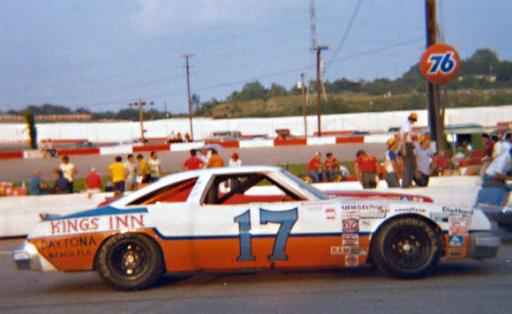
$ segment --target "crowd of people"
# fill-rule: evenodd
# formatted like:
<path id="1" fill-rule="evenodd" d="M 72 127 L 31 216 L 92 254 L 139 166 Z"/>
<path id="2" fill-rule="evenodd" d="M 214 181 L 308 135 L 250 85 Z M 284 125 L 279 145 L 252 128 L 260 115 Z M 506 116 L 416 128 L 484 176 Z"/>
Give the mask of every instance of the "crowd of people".
<path id="1" fill-rule="evenodd" d="M 313 183 L 322 182 L 336 182 L 345 180 L 351 177 L 349 170 L 339 161 L 335 158 L 332 152 L 328 152 L 326 155 L 326 159 L 322 162 L 322 155 L 320 152 L 316 152 L 313 158 L 308 162 L 307 169 L 307 173 L 309 178 Z"/>

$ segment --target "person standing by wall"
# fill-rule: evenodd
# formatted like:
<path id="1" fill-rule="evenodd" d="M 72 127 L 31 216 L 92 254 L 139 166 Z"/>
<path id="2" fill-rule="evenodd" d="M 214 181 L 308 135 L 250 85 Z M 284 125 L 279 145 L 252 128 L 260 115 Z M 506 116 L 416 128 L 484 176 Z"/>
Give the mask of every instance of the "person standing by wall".
<path id="1" fill-rule="evenodd" d="M 216 149 L 212 149 L 211 151 L 211 155 L 208 161 L 207 168 L 224 167 L 225 165 L 224 160 L 219 156 L 217 151 Z"/>
<path id="2" fill-rule="evenodd" d="M 208 153 L 206 148 L 201 148 L 199 152 L 200 152 L 200 154 L 198 158 L 203 162 L 204 168 L 208 168 L 207 167 L 209 160 L 209 158 Z"/>
<path id="3" fill-rule="evenodd" d="M 378 163 L 377 159 L 373 156 L 368 154 L 363 150 L 359 150 L 356 155 L 355 168 L 355 172 L 358 179 L 362 185 L 364 189 L 376 188 L 377 184 L 378 172 Z"/>
<path id="4" fill-rule="evenodd" d="M 70 183 L 68 179 L 64 177 L 62 170 L 58 169 L 54 169 L 54 173 L 56 177 L 56 180 L 53 187 L 53 193 L 56 194 L 65 194 L 70 193 L 69 190 Z"/>
<path id="5" fill-rule="evenodd" d="M 154 182 L 157 181 L 160 177 L 162 172 L 161 171 L 161 163 L 155 151 L 151 151 L 150 158 L 148 162 L 149 169 L 150 175 L 150 182 Z"/>
<path id="6" fill-rule="evenodd" d="M 125 162 L 125 166 L 127 171 L 126 184 L 126 190 L 128 191 L 132 191 L 136 189 L 136 184 L 137 168 L 137 164 L 134 159 L 134 156 L 130 153 L 127 157 L 127 161 Z"/>
<path id="7" fill-rule="evenodd" d="M 29 195 L 40 195 L 41 193 L 41 172 L 40 170 L 36 170 L 33 174 L 33 176 L 29 183 Z"/>
<path id="8" fill-rule="evenodd" d="M 236 152 L 234 152 L 228 162 L 228 166 L 231 167 L 241 167 L 242 165 L 242 161 L 239 157 L 238 153 Z"/>
<path id="9" fill-rule="evenodd" d="M 114 191 L 118 191 L 122 193 L 124 193 L 125 189 L 125 182 L 127 174 L 127 170 L 125 165 L 122 161 L 122 157 L 121 156 L 117 156 L 116 155 L 115 160 L 112 164 L 109 165 L 108 169 L 109 173 L 110 173 Z"/>
<path id="10" fill-rule="evenodd" d="M 60 164 L 59 168 L 62 172 L 64 177 L 68 180 L 69 183 L 68 190 L 69 193 L 73 193 L 74 189 L 74 180 L 75 176 L 78 172 L 75 167 L 70 161 L 69 157 L 65 155 L 62 159 L 62 163 Z"/>
<path id="11" fill-rule="evenodd" d="M 149 167 L 146 160 L 144 158 L 142 154 L 138 154 L 137 156 L 138 164 L 138 180 L 137 178 L 138 183 L 145 184 L 149 183 L 150 181 Z"/>
<path id="12" fill-rule="evenodd" d="M 387 141 L 388 150 L 387 148 L 385 159 L 385 172 L 386 170 L 385 179 L 387 184 L 389 188 L 394 188 L 400 186 L 399 181 L 401 175 L 398 164 L 396 151 L 398 148 L 398 142 L 393 137 Z"/>
<path id="13" fill-rule="evenodd" d="M 93 194 L 100 193 L 101 191 L 102 181 L 101 183 L 101 178 L 97 173 L 95 168 L 91 166 L 90 170 L 85 179 L 85 185 L 88 198 L 91 198 Z"/>
<path id="14" fill-rule="evenodd" d="M 415 157 L 416 159 L 417 169 L 414 177 L 414 181 L 417 186 L 424 187 L 428 186 L 431 169 L 431 160 L 435 153 L 433 149 L 430 146 L 430 142 L 429 137 L 425 135 L 421 138 L 419 142 L 416 146 L 414 150 Z"/>
<path id="15" fill-rule="evenodd" d="M 413 111 L 408 117 L 406 122 L 402 126 L 400 130 L 401 154 L 404 160 L 404 170 L 402 182 L 402 187 L 407 188 L 412 187 L 413 180 L 416 167 L 415 159 L 413 151 L 414 150 L 412 128 L 413 124 L 417 122 L 418 118 L 417 114 Z"/>
<path id="16" fill-rule="evenodd" d="M 204 167 L 204 165 L 203 161 L 196 156 L 197 155 L 197 151 L 193 149 L 191 149 L 190 152 L 190 157 L 184 162 L 183 167 L 186 170 L 196 170 Z"/>

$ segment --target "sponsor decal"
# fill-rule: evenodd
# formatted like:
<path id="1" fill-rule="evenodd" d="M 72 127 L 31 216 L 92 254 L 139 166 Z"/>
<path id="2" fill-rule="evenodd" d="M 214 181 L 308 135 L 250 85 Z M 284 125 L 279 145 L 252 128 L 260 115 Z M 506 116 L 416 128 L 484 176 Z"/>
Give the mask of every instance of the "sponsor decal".
<path id="1" fill-rule="evenodd" d="M 387 206 L 380 204 L 341 204 L 341 208 L 345 216 L 356 216 L 360 218 L 382 218 L 386 217 L 387 213 L 389 212 L 389 208 Z"/>
<path id="2" fill-rule="evenodd" d="M 50 260 L 55 259 L 77 257 L 81 257 L 90 256 L 94 254 L 97 243 L 94 237 L 83 236 L 81 237 L 74 237 L 62 239 L 58 239 L 45 241 L 42 241 L 40 247 L 41 251 L 48 251 L 47 255 Z"/>
<path id="3" fill-rule="evenodd" d="M 444 213 L 431 213 L 430 216 L 431 219 L 436 222 L 443 223 L 448 223 L 449 220 L 448 216 L 449 218 L 448 214 Z"/>
<path id="4" fill-rule="evenodd" d="M 336 213 L 335 209 L 331 208 L 328 208 L 326 209 L 325 210 L 326 219 L 328 220 L 334 220 L 336 217 Z"/>
<path id="5" fill-rule="evenodd" d="M 144 227 L 144 214 L 134 214 L 132 215 L 119 215 L 95 217 L 72 218 L 50 221 L 50 230 L 52 235 L 79 233 L 114 230 L 125 229 L 135 229 Z"/>
<path id="6" fill-rule="evenodd" d="M 451 216 L 453 215 L 464 216 L 472 216 L 473 214 L 473 209 L 464 208 L 456 207 L 443 206 L 442 209 L 443 212 L 446 213 Z"/>
<path id="7" fill-rule="evenodd" d="M 406 212 L 409 213 L 414 213 L 423 214 L 427 211 L 425 209 L 421 208 L 408 207 L 406 208 L 399 208 L 395 210 L 395 212 L 400 213 Z"/>
<path id="8" fill-rule="evenodd" d="M 452 248 L 463 248 L 464 246 L 464 237 L 461 235 L 456 235 L 454 236 L 450 236 L 449 239 L 449 246 Z"/>
<path id="9" fill-rule="evenodd" d="M 357 254 L 349 254 L 345 255 L 345 266 L 348 267 L 352 267 L 359 266 L 359 255 Z"/>
<path id="10" fill-rule="evenodd" d="M 342 237 L 342 245 L 346 247 L 355 246 L 359 246 L 359 235 L 356 233 L 349 233 L 347 234 L 343 234 Z"/>
<path id="11" fill-rule="evenodd" d="M 331 246 L 330 251 L 331 256 L 339 256 L 344 254 L 343 249 L 341 246 Z"/>
<path id="12" fill-rule="evenodd" d="M 359 231 L 359 220 L 355 218 L 343 218 L 342 221 L 342 229 L 344 233 L 358 233 Z"/>
<path id="13" fill-rule="evenodd" d="M 469 229 L 471 224 L 471 216 L 450 216 L 449 219 L 449 233 L 453 235 L 466 235 L 469 233 Z"/>

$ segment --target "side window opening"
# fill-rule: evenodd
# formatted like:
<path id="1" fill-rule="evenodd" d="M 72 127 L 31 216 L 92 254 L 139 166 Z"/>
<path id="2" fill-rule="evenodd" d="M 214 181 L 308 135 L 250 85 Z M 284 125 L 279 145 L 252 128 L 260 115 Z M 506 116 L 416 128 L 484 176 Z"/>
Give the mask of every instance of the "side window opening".
<path id="1" fill-rule="evenodd" d="M 197 177 L 187 180 L 178 182 L 171 185 L 166 186 L 147 194 L 131 202 L 127 205 L 149 205 L 157 203 L 174 203 L 185 202 L 190 194 L 197 180 Z"/>
<path id="2" fill-rule="evenodd" d="M 263 174 L 255 173 L 257 174 L 243 174 L 223 175 L 215 177 L 212 183 L 204 197 L 202 204 L 230 205 L 233 204 L 245 204 L 259 202 L 276 202 L 297 201 L 304 200 L 303 198 L 290 191 Z M 271 194 L 267 193 L 263 194 L 259 192 L 263 185 L 273 190 Z"/>

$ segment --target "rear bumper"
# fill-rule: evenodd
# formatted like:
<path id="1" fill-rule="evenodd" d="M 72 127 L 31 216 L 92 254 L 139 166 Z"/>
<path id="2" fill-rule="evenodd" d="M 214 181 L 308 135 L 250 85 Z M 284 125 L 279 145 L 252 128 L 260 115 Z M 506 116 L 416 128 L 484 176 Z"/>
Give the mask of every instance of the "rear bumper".
<path id="1" fill-rule="evenodd" d="M 15 263 L 18 270 L 25 270 L 48 271 L 56 271 L 55 267 L 42 256 L 39 253 L 34 245 L 28 241 L 25 241 L 23 245 L 19 248 L 13 251 L 12 258 Z"/>
<path id="2" fill-rule="evenodd" d="M 470 235 L 470 239 L 468 251 L 468 255 L 469 257 L 477 259 L 492 258 L 497 256 L 498 250 L 500 243 L 500 238 L 492 235 L 489 233 L 478 233 Z"/>

